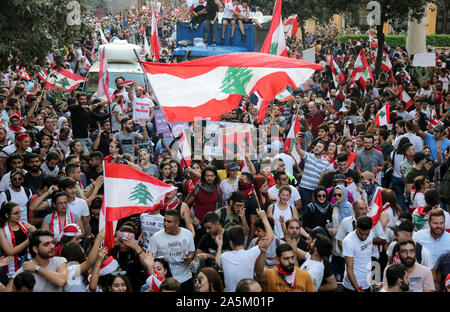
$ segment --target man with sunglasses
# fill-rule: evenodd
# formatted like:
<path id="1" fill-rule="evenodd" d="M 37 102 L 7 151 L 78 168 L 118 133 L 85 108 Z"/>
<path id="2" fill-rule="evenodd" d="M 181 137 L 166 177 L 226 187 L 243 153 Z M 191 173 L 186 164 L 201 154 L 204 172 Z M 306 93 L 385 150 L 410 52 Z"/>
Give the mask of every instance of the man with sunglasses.
<path id="1" fill-rule="evenodd" d="M 4 202 L 8 202 L 12 201 L 15 202 L 20 206 L 21 212 L 21 217 L 20 222 L 28 222 L 27 211 L 28 213 L 28 202 L 32 196 L 32 192 L 29 188 L 23 187 L 24 181 L 24 174 L 23 169 L 17 168 L 11 171 L 11 186 L 4 192 L 0 194 L 0 207 Z"/>

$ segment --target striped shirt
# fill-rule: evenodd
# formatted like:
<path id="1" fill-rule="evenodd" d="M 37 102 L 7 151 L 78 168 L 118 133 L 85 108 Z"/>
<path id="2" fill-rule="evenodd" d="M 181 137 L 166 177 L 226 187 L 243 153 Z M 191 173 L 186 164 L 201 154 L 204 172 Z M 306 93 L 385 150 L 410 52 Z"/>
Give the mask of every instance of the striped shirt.
<path id="1" fill-rule="evenodd" d="M 304 160 L 305 162 L 303 175 L 300 183 L 300 187 L 306 189 L 313 190 L 316 188 L 319 181 L 322 173 L 333 169 L 329 162 L 325 158 L 321 157 L 317 159 L 314 154 L 305 152 L 306 155 Z"/>

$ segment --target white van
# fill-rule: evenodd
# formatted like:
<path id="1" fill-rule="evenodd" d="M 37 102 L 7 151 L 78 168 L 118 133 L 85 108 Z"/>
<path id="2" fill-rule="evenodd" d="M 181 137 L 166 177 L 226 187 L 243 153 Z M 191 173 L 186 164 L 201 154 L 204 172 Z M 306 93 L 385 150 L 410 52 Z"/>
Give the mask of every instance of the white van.
<path id="1" fill-rule="evenodd" d="M 130 44 L 125 40 L 114 39 L 111 43 L 100 45 L 98 54 L 98 58 L 91 67 L 87 75 L 88 82 L 84 84 L 83 92 L 90 93 L 95 93 L 98 88 L 98 84 L 100 64 L 100 57 L 104 48 L 108 64 L 109 82 L 109 88 L 114 90 L 116 89 L 115 82 L 114 82 L 117 77 L 122 76 L 127 80 L 133 80 L 142 85 L 146 86 L 147 91 L 150 89 L 145 78 L 145 73 L 139 63 L 135 53 L 135 51 L 140 58 L 142 49 L 140 46 Z"/>

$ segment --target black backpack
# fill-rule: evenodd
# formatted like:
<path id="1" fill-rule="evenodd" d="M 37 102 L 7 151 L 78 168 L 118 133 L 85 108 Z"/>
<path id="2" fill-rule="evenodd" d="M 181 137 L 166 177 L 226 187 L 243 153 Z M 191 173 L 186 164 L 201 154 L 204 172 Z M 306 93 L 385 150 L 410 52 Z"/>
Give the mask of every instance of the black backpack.
<path id="1" fill-rule="evenodd" d="M 29 201 L 32 195 L 32 193 L 31 189 L 27 188 L 28 187 L 23 187 L 25 192 L 28 199 L 28 201 Z M 6 201 L 8 202 L 11 201 L 12 198 L 11 193 L 9 189 L 8 188 L 5 192 L 6 197 Z"/>

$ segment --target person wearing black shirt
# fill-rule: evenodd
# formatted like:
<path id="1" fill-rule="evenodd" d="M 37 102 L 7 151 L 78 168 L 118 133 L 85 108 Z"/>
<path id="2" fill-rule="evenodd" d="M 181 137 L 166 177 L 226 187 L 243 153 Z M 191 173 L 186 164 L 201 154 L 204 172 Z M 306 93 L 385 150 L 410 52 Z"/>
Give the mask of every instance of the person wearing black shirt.
<path id="1" fill-rule="evenodd" d="M 30 189 L 34 195 L 35 194 L 40 186 L 43 179 L 44 179 L 45 175 L 40 168 L 42 163 L 40 158 L 38 154 L 33 153 L 28 156 L 28 157 L 26 161 L 28 172 L 25 174 L 24 179 L 24 186 L 30 188 Z"/>
<path id="2" fill-rule="evenodd" d="M 78 93 L 76 99 L 76 105 L 70 105 L 68 108 L 71 114 L 70 117 L 72 122 L 73 132 L 73 138 L 81 143 L 83 147 L 84 152 L 90 152 L 92 148 L 92 142 L 89 136 L 89 125 L 94 121 L 100 121 L 109 118 L 109 114 L 98 114 L 93 112 L 87 103 L 87 98 L 86 94 L 82 93 Z"/>
<path id="3" fill-rule="evenodd" d="M 98 177 L 98 176 L 103 175 L 103 165 L 102 163 L 103 159 L 103 155 L 100 151 L 96 151 L 89 154 L 90 157 L 89 164 L 90 169 L 85 173 L 87 182 L 89 186 L 91 180 L 95 181 Z M 104 192 L 104 186 L 102 185 L 98 192 L 99 195 L 102 195 Z"/>
<path id="4" fill-rule="evenodd" d="M 206 232 L 199 241 L 195 255 L 198 256 L 201 262 L 199 267 L 207 266 L 212 268 L 215 264 L 215 258 L 217 250 L 217 246 L 215 240 L 218 235 L 223 235 L 223 244 L 222 251 L 231 251 L 232 249 L 229 245 L 229 241 L 227 237 L 227 232 L 223 228 L 220 223 L 220 219 L 218 215 L 214 212 L 210 212 L 205 215 L 204 220 L 204 224 Z"/>
<path id="5" fill-rule="evenodd" d="M 104 120 L 100 122 L 100 126 L 99 130 L 95 132 L 91 135 L 91 139 L 93 143 L 93 150 L 95 151 L 99 151 L 105 156 L 109 154 L 109 144 L 112 142 L 111 125 L 109 120 Z"/>

